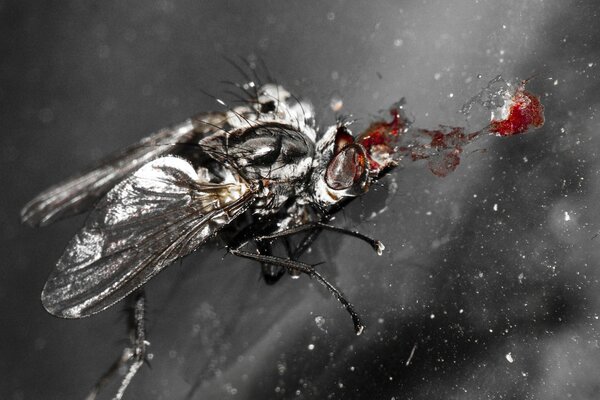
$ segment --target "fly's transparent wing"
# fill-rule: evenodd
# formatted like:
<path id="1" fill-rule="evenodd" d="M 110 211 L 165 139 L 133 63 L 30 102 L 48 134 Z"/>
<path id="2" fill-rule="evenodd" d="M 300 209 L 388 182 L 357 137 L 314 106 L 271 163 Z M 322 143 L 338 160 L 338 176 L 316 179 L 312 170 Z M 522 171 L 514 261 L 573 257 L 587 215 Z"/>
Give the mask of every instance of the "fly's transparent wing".
<path id="1" fill-rule="evenodd" d="M 22 221 L 32 226 L 46 225 L 59 219 L 77 214 L 87 210 L 115 184 L 147 162 L 158 157 L 168 154 L 177 154 L 177 150 L 184 148 L 186 144 L 196 143 L 202 138 L 223 129 L 226 118 L 224 113 L 206 113 L 190 119 L 178 125 L 163 129 L 118 153 L 108 157 L 92 168 L 46 190 L 25 205 L 21 212 Z"/>
<path id="2" fill-rule="evenodd" d="M 188 254 L 249 207 L 252 202 L 253 194 L 244 182 L 217 184 L 199 181 L 198 175 L 189 162 L 177 157 L 167 156 L 152 161 L 111 189 L 91 213 L 82 230 L 71 240 L 48 280 L 42 293 L 42 301 L 46 309 L 54 315 L 70 318 L 83 317 L 100 311 L 115 303 L 140 286 L 173 261 Z"/>

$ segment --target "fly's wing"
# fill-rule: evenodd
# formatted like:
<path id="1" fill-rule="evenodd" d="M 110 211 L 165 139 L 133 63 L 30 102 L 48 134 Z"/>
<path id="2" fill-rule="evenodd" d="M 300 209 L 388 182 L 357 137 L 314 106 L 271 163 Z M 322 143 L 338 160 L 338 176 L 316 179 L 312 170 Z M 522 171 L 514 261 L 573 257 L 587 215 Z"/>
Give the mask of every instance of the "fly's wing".
<path id="1" fill-rule="evenodd" d="M 189 162 L 177 157 L 167 156 L 152 161 L 111 189 L 91 213 L 82 230 L 71 240 L 48 280 L 42 292 L 42 301 L 45 308 L 54 315 L 69 318 L 84 317 L 103 310 L 121 299 L 142 285 L 166 266 L 191 252 L 250 206 L 254 197 L 244 182 L 217 184 L 199 181 L 198 175 Z"/>
<path id="2" fill-rule="evenodd" d="M 21 212 L 22 221 L 33 226 L 41 226 L 49 224 L 61 218 L 71 216 L 87 210 L 115 184 L 147 162 L 158 157 L 168 154 L 175 154 L 187 144 L 197 143 L 200 138 L 210 135 L 224 128 L 226 117 L 224 113 L 208 113 L 199 115 L 173 127 L 163 129 L 118 153 L 108 157 L 92 168 L 46 190 L 25 205 Z"/>

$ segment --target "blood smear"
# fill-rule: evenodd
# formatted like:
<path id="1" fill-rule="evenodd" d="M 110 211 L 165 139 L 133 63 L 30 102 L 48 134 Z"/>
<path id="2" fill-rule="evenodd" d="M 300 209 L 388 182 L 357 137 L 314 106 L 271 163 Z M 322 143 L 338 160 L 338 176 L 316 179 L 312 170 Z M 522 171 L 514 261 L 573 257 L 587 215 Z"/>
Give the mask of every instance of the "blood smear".
<path id="1" fill-rule="evenodd" d="M 366 130 L 357 137 L 356 141 L 366 148 L 371 176 L 377 176 L 385 170 L 396 166 L 405 158 L 413 161 L 426 160 L 429 170 L 437 176 L 444 177 L 457 168 L 460 163 L 460 156 L 465 146 L 485 134 L 490 134 L 501 137 L 525 133 L 533 128 L 540 128 L 544 123 L 543 106 L 538 97 L 525 89 L 526 80 L 515 86 L 510 85 L 499 76 L 495 78 L 477 95 L 472 98 L 462 110 L 467 115 L 476 104 L 492 111 L 492 120 L 489 125 L 475 132 L 467 133 L 463 127 L 441 126 L 437 129 L 427 129 L 412 127 L 411 122 L 406 116 L 403 109 L 404 101 L 397 102 L 390 110 L 393 119 L 389 122 L 382 120 L 373 122 Z"/>

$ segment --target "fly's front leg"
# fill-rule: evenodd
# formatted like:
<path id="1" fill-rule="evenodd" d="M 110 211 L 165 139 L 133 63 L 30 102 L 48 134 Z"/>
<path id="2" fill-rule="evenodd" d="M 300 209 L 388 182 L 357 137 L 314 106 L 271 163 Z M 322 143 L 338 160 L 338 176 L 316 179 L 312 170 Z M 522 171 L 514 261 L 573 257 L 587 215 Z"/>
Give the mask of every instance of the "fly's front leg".
<path id="1" fill-rule="evenodd" d="M 373 239 L 359 232 L 338 227 L 322 222 L 310 222 L 305 224 L 294 227 L 268 235 L 264 235 L 257 238 L 259 240 L 275 239 L 288 236 L 307 231 L 322 230 L 327 230 L 343 234 L 357 238 L 367 243 L 376 251 L 378 255 L 382 254 L 385 247 L 381 241 Z M 310 242 L 311 244 L 314 240 L 313 238 Z M 310 237 L 310 234 L 306 237 Z M 309 246 L 303 246 L 307 248 Z"/>
<path id="2" fill-rule="evenodd" d="M 345 297 L 342 292 L 330 283 L 315 270 L 313 266 L 299 261 L 285 258 L 254 253 L 241 250 L 242 246 L 238 248 L 229 250 L 231 254 L 260 262 L 264 264 L 276 265 L 286 269 L 295 271 L 306 274 L 310 277 L 315 279 L 322 285 L 326 287 L 329 291 L 344 307 L 351 316 L 356 334 L 360 335 L 365 328 L 361 321 L 359 316 L 354 309 L 351 303 Z"/>
<path id="3" fill-rule="evenodd" d="M 135 296 L 131 319 L 132 343 L 132 347 L 125 348 L 121 356 L 116 360 L 102 377 L 98 381 L 92 390 L 86 398 L 86 400 L 94 400 L 102 388 L 108 384 L 116 374 L 120 372 L 125 366 L 127 368 L 124 374 L 117 392 L 112 400 L 121 400 L 127 388 L 137 372 L 146 360 L 146 350 L 150 343 L 146 341 L 145 330 L 145 293 L 142 291 Z"/>

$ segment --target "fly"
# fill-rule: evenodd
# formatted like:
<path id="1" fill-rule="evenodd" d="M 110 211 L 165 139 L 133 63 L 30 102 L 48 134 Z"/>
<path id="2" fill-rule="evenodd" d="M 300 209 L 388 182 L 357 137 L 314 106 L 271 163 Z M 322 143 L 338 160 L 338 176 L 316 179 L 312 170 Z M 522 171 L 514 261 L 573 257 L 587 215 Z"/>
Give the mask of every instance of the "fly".
<path id="1" fill-rule="evenodd" d="M 245 104 L 222 111 L 200 114 L 178 125 L 161 130 L 88 170 L 44 191 L 22 209 L 22 221 L 36 227 L 92 209 L 84 226 L 69 243 L 44 286 L 41 299 L 48 313 L 65 318 L 82 318 L 104 310 L 138 289 L 169 264 L 191 253 L 212 238 L 219 235 L 226 243 L 230 254 L 260 262 L 266 283 L 274 283 L 286 272 L 295 275 L 306 274 L 324 286 L 343 306 L 351 317 L 356 335 L 360 335 L 364 328 L 361 318 L 342 292 L 324 278 L 315 267 L 298 260 L 322 230 L 328 230 L 352 236 L 367 243 L 381 256 L 384 244 L 358 232 L 331 225 L 332 216 L 351 200 L 367 192 L 371 184 L 384 176 L 404 159 L 429 159 L 431 170 L 439 176 L 457 167 L 462 147 L 483 133 L 498 134 L 493 123 L 481 131 L 469 134 L 453 129 L 431 131 L 412 128 L 399 103 L 392 108 L 392 122 L 376 121 L 357 137 L 352 136 L 348 121 L 340 121 L 318 136 L 313 107 L 276 84 L 255 85 L 251 82 L 238 87 L 250 98 Z M 129 365 L 115 398 L 121 398 L 127 386 L 144 361 L 146 345 L 144 330 L 144 296 L 137 296 L 134 309 L 135 345 L 124 354 L 119 363 Z M 530 110 L 522 103 L 530 99 L 523 85 L 513 89 L 514 98 L 519 98 L 520 116 L 538 113 L 539 120 L 527 119 L 519 133 L 543 123 L 542 108 Z M 287 256 L 275 255 L 271 246 L 275 240 L 285 240 Z M 287 240 L 291 235 L 303 235 L 294 247 Z M 103 376 L 92 393 L 92 399 L 107 379 Z M 510 95 L 503 104 L 511 110 Z"/>

